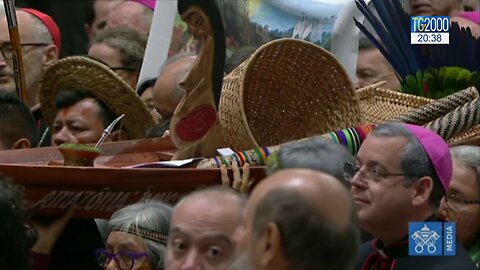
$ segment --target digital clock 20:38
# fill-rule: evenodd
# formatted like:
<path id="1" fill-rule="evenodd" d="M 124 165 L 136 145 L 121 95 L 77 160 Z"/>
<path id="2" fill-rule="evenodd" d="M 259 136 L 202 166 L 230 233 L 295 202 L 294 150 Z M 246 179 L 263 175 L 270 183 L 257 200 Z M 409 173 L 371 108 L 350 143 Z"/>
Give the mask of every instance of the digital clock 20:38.
<path id="1" fill-rule="evenodd" d="M 449 44 L 449 33 L 411 33 L 411 44 Z"/>
<path id="2" fill-rule="evenodd" d="M 449 44 L 450 17 L 446 16 L 411 16 L 411 44 Z"/>

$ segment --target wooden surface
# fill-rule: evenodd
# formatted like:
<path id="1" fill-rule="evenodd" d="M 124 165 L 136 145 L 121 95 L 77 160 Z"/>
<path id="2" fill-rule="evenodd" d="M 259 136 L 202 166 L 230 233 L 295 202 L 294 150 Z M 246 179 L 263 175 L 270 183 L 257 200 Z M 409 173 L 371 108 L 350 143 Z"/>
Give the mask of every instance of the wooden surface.
<path id="1" fill-rule="evenodd" d="M 169 168 L 129 169 L 119 167 L 141 163 L 168 160 L 174 153 L 171 142 L 167 139 L 148 139 L 115 143 L 106 143 L 103 148 L 106 154 L 97 160 L 94 167 L 75 167 L 61 166 L 61 155 L 57 147 L 53 147 L 21 150 L 0 151 L 0 171 L 6 175 L 14 178 L 16 183 L 25 187 L 25 195 L 34 216 L 60 216 L 71 204 L 77 204 L 76 217 L 82 217 L 109 218 L 112 212 L 129 204 L 148 199 L 159 199 L 172 204 L 178 201 L 185 194 L 204 186 L 221 184 L 220 169 Z M 264 167 L 251 167 L 251 177 L 257 181 L 265 177 Z"/>

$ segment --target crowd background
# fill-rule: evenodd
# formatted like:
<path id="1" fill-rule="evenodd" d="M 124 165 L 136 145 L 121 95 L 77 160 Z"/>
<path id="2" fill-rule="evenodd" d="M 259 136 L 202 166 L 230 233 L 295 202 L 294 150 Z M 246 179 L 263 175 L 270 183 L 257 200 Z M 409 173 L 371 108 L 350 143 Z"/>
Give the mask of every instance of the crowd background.
<path id="1" fill-rule="evenodd" d="M 384 123 L 371 130 L 360 130 L 363 142 L 354 156 L 344 146 L 316 137 L 284 144 L 267 161 L 267 177 L 252 189 L 248 165 L 233 168 L 233 179 L 229 179 L 222 166 L 223 186 L 209 187 L 190 193 L 174 205 L 152 200 L 144 201 L 117 210 L 109 220 L 75 218 L 75 205 L 60 218 L 31 217 L 25 208 L 22 187 L 3 175 L 0 180 L 0 269 L 165 269 L 169 270 L 192 269 L 272 269 L 386 270 L 392 269 L 480 269 L 480 146 L 450 147 L 442 137 L 423 127 L 404 123 Z M 114 127 L 106 142 L 146 138 L 171 137 L 179 108 L 194 90 L 205 88 L 204 80 L 195 81 L 195 75 L 206 73 L 211 66 L 198 64 L 206 58 L 196 53 L 203 48 L 194 43 L 186 45 L 190 50 L 173 55 L 163 64 L 157 76 L 138 84 L 156 1 L 143 0 L 41 1 L 17 0 L 17 17 L 24 59 L 27 99 L 23 101 L 16 97 L 12 55 L 5 14 L 0 11 L 0 149 L 10 151 L 41 146 L 58 146 L 69 143 L 88 144 L 97 142 L 111 122 L 124 113 L 121 123 Z M 408 224 L 412 222 L 452 221 L 457 223 L 457 248 L 455 256 L 408 256 Z M 398 73 L 370 40 L 360 34 L 356 76 L 351 91 L 386 80 L 384 87 L 393 90 L 402 90 Z M 480 36 L 480 2 L 467 0 L 413 0 L 401 2 L 412 15 L 436 15 L 449 16 L 476 37 Z M 254 54 L 263 41 L 261 33 L 255 32 L 255 46 L 242 46 L 228 54 L 220 76 L 229 74 Z M 206 22 L 198 19 L 188 22 L 194 38 L 204 34 Z M 191 125 L 214 124 L 216 118 L 206 114 L 186 122 Z M 191 141 L 199 141 L 202 137 L 193 132 L 180 134 Z M 265 150 L 261 147 L 257 159 L 268 159 Z M 247 38 L 239 33 L 226 33 L 239 38 Z M 235 5 L 230 2 L 218 1 L 219 5 Z M 224 21 L 232 19 L 224 14 Z M 226 41 L 234 45 L 234 38 Z"/>

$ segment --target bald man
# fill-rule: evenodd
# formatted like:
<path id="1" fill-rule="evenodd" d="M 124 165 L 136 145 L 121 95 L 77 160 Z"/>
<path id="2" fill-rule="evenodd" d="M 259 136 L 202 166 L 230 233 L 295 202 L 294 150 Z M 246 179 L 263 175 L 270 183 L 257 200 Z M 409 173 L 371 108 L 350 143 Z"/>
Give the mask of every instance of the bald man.
<path id="1" fill-rule="evenodd" d="M 123 1 L 122 0 L 110 1 L 98 0 L 94 0 L 93 5 L 93 15 L 90 22 L 85 23 L 85 29 L 88 37 L 91 42 L 97 35 L 98 35 L 104 31 L 107 25 L 107 19 L 109 12 L 115 8 L 119 4 Z"/>
<path id="2" fill-rule="evenodd" d="M 173 114 L 178 104 L 185 94 L 184 90 L 178 86 L 189 72 L 194 64 L 196 57 L 195 55 L 187 54 L 179 54 L 169 59 L 164 65 L 158 77 L 153 89 L 152 95 L 155 107 L 163 119 L 169 119 Z"/>
<path id="3" fill-rule="evenodd" d="M 22 10 L 17 10 L 16 14 L 17 18 L 23 56 L 23 65 L 25 73 L 26 93 L 28 102 L 27 105 L 31 108 L 39 103 L 38 94 L 41 79 L 45 70 L 58 59 L 59 53 L 59 49 L 55 43 L 53 38 L 46 25 L 37 17 Z M 6 16 L 3 13 L 0 17 L 0 44 L 1 48 L 0 67 L 0 87 L 11 92 L 15 92 L 15 84 L 14 75 L 9 33 Z"/>
<path id="4" fill-rule="evenodd" d="M 244 225 L 238 228 L 235 238 L 239 243 L 239 252 L 228 270 L 285 270 L 289 269 L 302 270 L 317 269 L 340 270 L 352 269 L 359 245 L 359 236 L 356 215 L 351 198 L 346 188 L 334 177 L 323 173 L 305 169 L 284 169 L 262 180 L 253 191 L 246 205 L 244 212 Z"/>
<path id="5" fill-rule="evenodd" d="M 124 1 L 119 4 L 112 10 L 108 14 L 106 22 L 106 28 L 110 28 L 127 27 L 137 31 L 143 34 L 147 35 L 149 34 L 153 18 L 153 10 L 144 5 L 139 3 L 135 1 Z"/>
<path id="6" fill-rule="evenodd" d="M 195 54 L 186 54 L 182 53 L 174 56 L 167 60 L 162 67 L 159 75 L 156 80 L 155 84 L 151 91 L 151 94 L 155 110 L 153 114 L 157 114 L 160 119 L 159 123 L 154 126 L 147 134 L 149 138 L 165 136 L 168 132 L 170 124 L 170 120 L 178 104 L 185 94 L 185 91 L 179 85 L 190 71 L 196 59 Z M 149 92 L 147 91 L 143 91 L 141 97 L 148 98 Z"/>
<path id="7" fill-rule="evenodd" d="M 186 197 L 177 204 L 173 213 L 167 246 L 167 252 L 165 270 L 201 269 L 206 270 L 224 270 L 230 263 L 235 251 L 235 243 L 233 240 L 233 236 L 237 228 L 240 224 L 242 216 L 242 210 L 245 200 L 242 196 L 228 188 L 222 187 L 215 187 L 195 192 Z"/>

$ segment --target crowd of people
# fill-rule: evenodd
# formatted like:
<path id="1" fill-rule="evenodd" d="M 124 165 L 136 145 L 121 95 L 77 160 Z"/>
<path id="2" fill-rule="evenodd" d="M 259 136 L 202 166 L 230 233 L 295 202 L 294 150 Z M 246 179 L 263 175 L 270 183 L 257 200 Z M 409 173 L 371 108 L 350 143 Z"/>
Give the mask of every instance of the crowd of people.
<path id="1" fill-rule="evenodd" d="M 375 128 L 362 144 L 354 157 L 345 147 L 314 137 L 282 145 L 266 168 L 267 176 L 252 189 L 247 166 L 234 169 L 233 180 L 223 173 L 223 185 L 204 188 L 189 194 L 173 205 L 153 200 L 138 202 L 116 211 L 108 220 L 76 219 L 74 205 L 60 218 L 31 217 L 25 207 L 22 188 L 14 180 L 0 175 L 0 269 L 18 270 L 35 269 L 212 270 L 241 270 L 326 269 L 330 270 L 445 269 L 480 269 L 480 146 L 449 146 L 439 135 L 423 127 L 401 123 L 384 123 Z M 125 113 L 120 125 L 115 126 L 107 141 L 115 141 L 169 136 L 170 119 L 186 93 L 180 85 L 198 60 L 194 53 L 182 53 L 172 56 L 164 63 L 157 76 L 138 83 L 155 7 L 154 0 L 91 0 L 82 35 L 90 40 L 84 55 L 65 55 L 62 51 L 63 25 L 57 25 L 52 16 L 33 8 L 22 7 L 16 10 L 27 93 L 22 100 L 17 96 L 11 44 L 6 14 L 0 13 L 0 150 L 8 150 L 60 145 L 66 143 L 96 143 L 113 120 Z M 409 222 L 420 222 L 455 222 L 457 242 L 455 256 L 409 256 Z M 409 0 L 411 15 L 450 16 L 462 26 L 469 28 L 474 36 L 480 37 L 480 2 L 465 0 Z M 383 81 L 388 89 L 399 90 L 400 82 L 394 70 L 378 49 L 365 38 L 360 37 L 355 87 L 360 88 Z M 229 73 L 255 52 L 255 47 L 244 47 L 229 57 L 225 64 L 225 74 Z"/>

